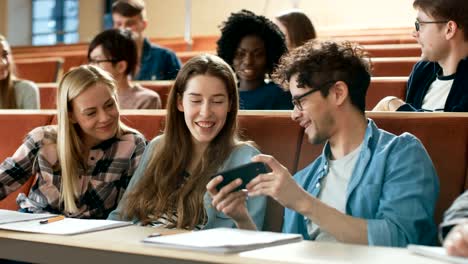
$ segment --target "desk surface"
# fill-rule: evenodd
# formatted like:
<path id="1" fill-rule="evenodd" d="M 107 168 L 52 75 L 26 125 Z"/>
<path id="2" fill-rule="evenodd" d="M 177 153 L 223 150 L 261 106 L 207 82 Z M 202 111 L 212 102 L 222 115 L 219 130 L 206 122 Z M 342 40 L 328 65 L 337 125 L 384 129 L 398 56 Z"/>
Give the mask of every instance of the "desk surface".
<path id="1" fill-rule="evenodd" d="M 84 264 L 97 263 L 129 263 L 133 264 L 146 263 L 230 263 L 234 264 L 247 263 L 347 263 L 396 263 L 400 262 L 418 264 L 444 263 L 436 260 L 411 254 L 405 249 L 361 246 L 336 243 L 322 243 L 306 241 L 285 245 L 261 249 L 235 254 L 224 255 L 159 248 L 154 245 L 141 243 L 141 240 L 153 232 L 159 232 L 163 235 L 180 232 L 162 229 L 157 229 L 149 227 L 129 226 L 127 227 L 71 236 L 63 236 L 34 234 L 0 230 L 0 258 L 11 259 L 31 262 L 50 263 L 65 263 L 69 264 L 76 263 Z"/>

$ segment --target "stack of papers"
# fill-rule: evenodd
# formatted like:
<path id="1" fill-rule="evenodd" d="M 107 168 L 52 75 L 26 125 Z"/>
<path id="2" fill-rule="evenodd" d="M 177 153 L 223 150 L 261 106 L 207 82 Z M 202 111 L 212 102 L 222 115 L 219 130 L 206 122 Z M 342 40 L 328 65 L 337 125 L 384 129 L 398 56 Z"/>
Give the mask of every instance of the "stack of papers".
<path id="1" fill-rule="evenodd" d="M 36 214 L 22 213 L 14 211 L 4 210 L 0 209 L 0 229 L 15 231 L 61 235 L 70 235 L 96 231 L 120 227 L 131 225 L 131 222 L 126 222 L 107 220 L 97 220 L 85 219 L 65 218 L 62 220 L 41 225 L 40 220 L 48 219 L 57 216 L 52 214 Z"/>
<path id="2" fill-rule="evenodd" d="M 297 234 L 285 234 L 269 232 L 264 232 L 224 228 L 216 228 L 214 229 L 204 230 L 167 236 L 153 237 L 148 237 L 142 241 L 146 243 L 152 243 L 160 247 L 212 252 L 213 253 L 231 253 L 279 245 L 302 241 L 302 236 Z"/>
<path id="3" fill-rule="evenodd" d="M 421 255 L 438 259 L 450 262 L 451 263 L 468 264 L 468 258 L 459 257 L 453 256 L 449 256 L 446 252 L 445 248 L 441 247 L 424 246 L 416 245 L 408 245 L 408 250 L 413 253 Z"/>

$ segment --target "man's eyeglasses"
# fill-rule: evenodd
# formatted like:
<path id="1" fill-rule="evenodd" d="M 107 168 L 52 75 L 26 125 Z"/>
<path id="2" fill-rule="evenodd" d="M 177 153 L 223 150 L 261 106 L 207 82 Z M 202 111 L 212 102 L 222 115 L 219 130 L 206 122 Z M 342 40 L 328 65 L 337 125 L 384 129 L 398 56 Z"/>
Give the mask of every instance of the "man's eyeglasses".
<path id="1" fill-rule="evenodd" d="M 119 62 L 115 59 L 95 59 L 89 58 L 88 61 L 89 65 L 90 64 L 96 65 L 104 62 L 109 62 L 114 63 Z"/>
<path id="2" fill-rule="evenodd" d="M 448 21 L 420 21 L 416 20 L 415 23 L 415 28 L 417 32 L 421 29 L 420 28 L 421 24 L 440 24 L 450 22 Z"/>
<path id="3" fill-rule="evenodd" d="M 309 95 L 326 87 L 326 86 L 330 86 L 330 87 L 336 83 L 336 81 L 330 81 L 325 83 L 319 88 L 313 89 L 307 92 L 292 99 L 292 103 L 298 110 L 303 111 L 303 108 L 300 100 Z"/>

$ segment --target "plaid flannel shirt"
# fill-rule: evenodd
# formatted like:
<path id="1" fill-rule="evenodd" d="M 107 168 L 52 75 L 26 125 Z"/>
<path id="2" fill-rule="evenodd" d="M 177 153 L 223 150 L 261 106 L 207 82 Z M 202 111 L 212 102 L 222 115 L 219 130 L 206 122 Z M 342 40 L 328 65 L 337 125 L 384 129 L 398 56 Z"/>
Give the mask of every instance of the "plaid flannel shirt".
<path id="1" fill-rule="evenodd" d="M 12 157 L 7 158 L 0 166 L 0 200 L 17 189 L 31 177 L 35 177 L 35 181 L 32 186 L 27 197 L 23 194 L 18 196 L 17 202 L 24 211 L 37 213 L 46 212 L 64 214 L 68 217 L 101 219 L 106 217 L 118 204 L 138 164 L 146 146 L 146 142 L 143 136 L 129 132 L 119 137 L 114 137 L 99 144 L 90 150 L 87 159 L 87 169 L 80 168 L 79 195 L 75 200 L 79 212 L 73 214 L 65 213 L 63 203 L 60 202 L 61 171 L 58 160 L 56 140 L 57 140 L 56 126 L 37 127 L 29 133 L 23 143 Z"/>

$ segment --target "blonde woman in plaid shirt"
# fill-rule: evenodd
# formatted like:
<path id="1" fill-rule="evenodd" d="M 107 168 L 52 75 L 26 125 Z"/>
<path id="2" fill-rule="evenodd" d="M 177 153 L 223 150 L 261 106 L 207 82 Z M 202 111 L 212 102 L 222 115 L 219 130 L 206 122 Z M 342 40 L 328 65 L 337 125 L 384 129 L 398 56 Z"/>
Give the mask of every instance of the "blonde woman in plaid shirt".
<path id="1" fill-rule="evenodd" d="M 36 177 L 28 195 L 20 194 L 16 200 L 22 211 L 34 213 L 47 212 L 63 214 L 68 217 L 85 218 L 106 218 L 109 212 L 115 208 L 138 164 L 145 147 L 145 139 L 140 133 L 124 125 L 120 120 L 114 81 L 109 74 L 95 66 L 82 66 L 67 73 L 59 84 L 57 99 L 57 119 L 58 125 L 39 127 L 31 131 L 14 155 L 0 164 L 0 200 L 17 189 L 31 177 Z"/>

